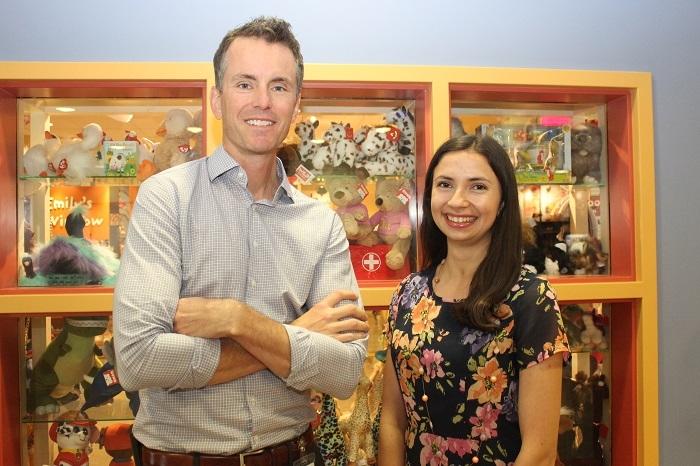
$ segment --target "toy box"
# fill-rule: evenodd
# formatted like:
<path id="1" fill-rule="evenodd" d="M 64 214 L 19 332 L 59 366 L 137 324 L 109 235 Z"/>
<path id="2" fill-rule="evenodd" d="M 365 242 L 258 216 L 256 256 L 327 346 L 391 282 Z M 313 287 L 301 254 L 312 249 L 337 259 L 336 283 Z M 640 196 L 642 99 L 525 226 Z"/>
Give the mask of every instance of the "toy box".
<path id="1" fill-rule="evenodd" d="M 393 270 L 387 267 L 385 257 L 392 247 L 390 244 L 379 244 L 370 247 L 361 245 L 351 244 L 349 247 L 354 272 L 358 281 L 365 280 L 400 280 L 406 277 L 411 271 L 408 259 L 400 270 Z"/>
<path id="2" fill-rule="evenodd" d="M 504 147 L 516 170 L 516 178 L 519 184 L 568 184 L 572 182 L 571 173 L 571 125 L 557 120 L 552 121 L 540 119 L 536 123 L 520 124 L 483 124 L 477 127 L 475 131 L 477 135 L 487 135 L 494 138 Z"/>

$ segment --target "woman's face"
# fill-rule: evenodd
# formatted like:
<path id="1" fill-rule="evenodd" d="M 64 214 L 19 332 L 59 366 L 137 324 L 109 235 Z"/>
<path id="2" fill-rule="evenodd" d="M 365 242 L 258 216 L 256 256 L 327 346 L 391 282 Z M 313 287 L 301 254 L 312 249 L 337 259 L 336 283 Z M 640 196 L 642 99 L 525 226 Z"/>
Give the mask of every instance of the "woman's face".
<path id="1" fill-rule="evenodd" d="M 500 209 L 502 194 L 498 179 L 483 155 L 469 150 L 463 150 L 446 153 L 436 167 L 433 175 L 431 211 L 435 224 L 446 236 L 449 244 L 464 246 L 478 246 L 487 248 L 490 242 L 491 230 Z"/>

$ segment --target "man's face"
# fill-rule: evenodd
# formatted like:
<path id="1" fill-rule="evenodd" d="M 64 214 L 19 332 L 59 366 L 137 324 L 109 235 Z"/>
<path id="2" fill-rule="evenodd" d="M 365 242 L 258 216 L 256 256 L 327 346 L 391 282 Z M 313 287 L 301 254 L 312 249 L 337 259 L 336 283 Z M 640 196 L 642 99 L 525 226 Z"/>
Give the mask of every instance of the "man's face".
<path id="1" fill-rule="evenodd" d="M 271 44 L 262 39 L 244 37 L 234 39 L 224 57 L 225 70 L 220 90 L 213 88 L 211 94 L 211 104 L 214 115 L 223 122 L 223 146 L 234 157 L 245 157 L 259 155 L 274 155 L 288 132 L 291 123 L 299 107 L 300 99 L 296 89 L 296 66 L 292 52 L 282 44 Z"/>

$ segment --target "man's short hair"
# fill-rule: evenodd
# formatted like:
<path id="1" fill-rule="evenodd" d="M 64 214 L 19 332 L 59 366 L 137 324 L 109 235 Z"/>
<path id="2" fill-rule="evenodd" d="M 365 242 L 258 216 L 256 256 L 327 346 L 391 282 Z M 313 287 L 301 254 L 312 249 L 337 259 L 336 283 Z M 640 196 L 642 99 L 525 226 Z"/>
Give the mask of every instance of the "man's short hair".
<path id="1" fill-rule="evenodd" d="M 228 32 L 222 40 L 214 56 L 215 83 L 217 90 L 222 90 L 223 77 L 228 64 L 225 58 L 226 53 L 232 42 L 238 37 L 258 38 L 263 39 L 271 44 L 282 44 L 289 48 L 293 55 L 296 65 L 296 83 L 297 93 L 301 92 L 304 70 L 304 65 L 299 43 L 292 32 L 290 23 L 277 17 L 260 16 Z"/>

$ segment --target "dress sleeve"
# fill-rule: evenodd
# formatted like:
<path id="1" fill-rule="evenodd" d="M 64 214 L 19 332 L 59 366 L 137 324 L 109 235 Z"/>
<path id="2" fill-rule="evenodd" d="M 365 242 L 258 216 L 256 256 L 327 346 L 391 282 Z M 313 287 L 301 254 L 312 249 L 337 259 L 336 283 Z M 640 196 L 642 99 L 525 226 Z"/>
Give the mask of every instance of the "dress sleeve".
<path id="1" fill-rule="evenodd" d="M 560 311 L 555 294 L 547 280 L 539 277 L 534 277 L 530 279 L 521 279 L 512 292 L 511 305 L 513 307 L 516 321 L 514 336 L 517 354 L 516 360 L 522 370 L 543 361 L 556 353 L 564 353 L 564 360 L 568 360 L 570 351 Z"/>

